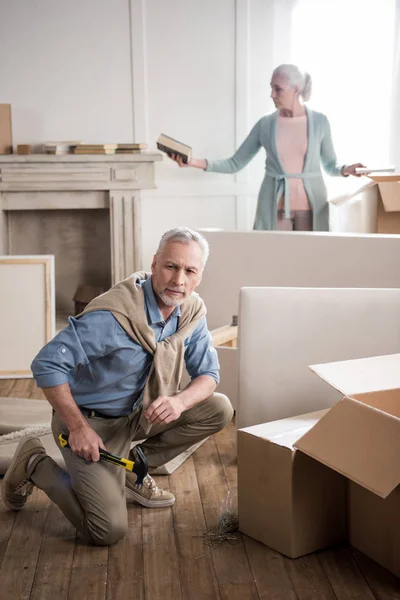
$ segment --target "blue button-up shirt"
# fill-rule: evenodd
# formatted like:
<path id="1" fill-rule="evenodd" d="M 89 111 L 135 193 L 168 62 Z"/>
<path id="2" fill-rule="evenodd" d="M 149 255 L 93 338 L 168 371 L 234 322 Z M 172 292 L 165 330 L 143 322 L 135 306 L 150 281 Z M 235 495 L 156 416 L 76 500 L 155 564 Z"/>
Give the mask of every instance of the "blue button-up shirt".
<path id="1" fill-rule="evenodd" d="M 112 416 L 128 415 L 141 401 L 141 397 L 149 372 L 153 357 L 129 336 L 109 311 L 92 311 L 78 318 L 68 317 L 68 326 L 46 345 L 42 349 L 32 362 L 31 368 L 38 386 L 44 388 L 56 386 L 68 382 L 77 405 Z M 187 371 L 192 379 L 202 375 L 208 375 L 219 383 L 219 364 L 217 354 L 212 345 L 212 339 L 204 316 L 191 335 L 185 341 L 185 362 Z M 156 343 L 163 340 L 177 331 L 181 314 L 180 307 L 176 307 L 168 320 L 164 321 L 156 301 L 150 278 L 140 283 L 143 287 L 147 320 L 154 332 Z"/>

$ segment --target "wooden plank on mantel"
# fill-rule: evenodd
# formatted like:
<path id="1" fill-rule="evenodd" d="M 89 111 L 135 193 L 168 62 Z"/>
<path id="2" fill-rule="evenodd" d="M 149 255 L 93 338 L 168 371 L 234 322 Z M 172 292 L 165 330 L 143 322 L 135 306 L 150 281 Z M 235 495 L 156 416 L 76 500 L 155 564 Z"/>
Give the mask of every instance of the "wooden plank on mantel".
<path id="1" fill-rule="evenodd" d="M 0 165 L 3 163 L 60 163 L 100 163 L 104 162 L 108 163 L 141 162 L 152 162 L 164 160 L 161 153 L 148 151 L 144 152 L 128 154 L 104 155 L 78 155 L 72 154 L 60 155 L 42 154 L 20 155 L 0 155 Z"/>

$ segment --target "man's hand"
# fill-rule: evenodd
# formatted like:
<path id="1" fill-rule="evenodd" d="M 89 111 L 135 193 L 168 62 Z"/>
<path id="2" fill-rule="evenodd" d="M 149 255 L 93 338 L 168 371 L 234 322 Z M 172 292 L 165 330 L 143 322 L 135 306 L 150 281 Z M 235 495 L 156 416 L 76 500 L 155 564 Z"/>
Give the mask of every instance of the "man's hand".
<path id="1" fill-rule="evenodd" d="M 80 428 L 69 433 L 69 444 L 73 452 L 79 456 L 90 462 L 91 461 L 96 462 L 100 460 L 99 447 L 105 449 L 103 442 L 97 433 L 90 427 L 86 426 L 87 427 Z"/>
<path id="2" fill-rule="evenodd" d="M 153 425 L 158 424 L 168 424 L 178 419 L 184 410 L 184 406 L 179 396 L 159 396 L 144 413 L 145 418 Z"/>

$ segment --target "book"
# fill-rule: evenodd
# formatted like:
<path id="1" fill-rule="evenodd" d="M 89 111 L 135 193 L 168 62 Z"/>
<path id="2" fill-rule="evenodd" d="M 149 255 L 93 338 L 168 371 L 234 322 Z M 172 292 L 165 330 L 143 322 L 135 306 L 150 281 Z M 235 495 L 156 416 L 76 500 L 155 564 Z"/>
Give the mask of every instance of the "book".
<path id="1" fill-rule="evenodd" d="M 113 149 L 76 149 L 74 152 L 75 155 L 93 154 L 106 155 L 115 154 L 115 150 Z"/>
<path id="2" fill-rule="evenodd" d="M 104 144 L 91 144 L 81 143 L 77 149 L 82 150 L 114 150 L 117 148 L 117 144 L 112 144 L 108 143 Z"/>
<path id="3" fill-rule="evenodd" d="M 82 142 L 78 141 L 52 141 L 50 142 L 45 142 L 43 145 L 44 152 L 48 154 L 56 154 L 56 155 L 72 153 L 77 146 Z"/>
<path id="4" fill-rule="evenodd" d="M 13 152 L 12 135 L 11 112 L 11 104 L 0 104 L 0 155 L 5 154 L 10 154 Z"/>
<path id="5" fill-rule="evenodd" d="M 367 175 L 371 173 L 386 172 L 394 172 L 395 170 L 395 166 L 390 166 L 386 167 L 381 167 L 372 169 L 372 168 L 357 167 L 355 170 L 356 174 L 365 174 Z"/>
<path id="6" fill-rule="evenodd" d="M 120 150 L 128 150 L 126 151 L 133 150 L 140 150 L 147 149 L 147 147 L 148 147 L 146 143 L 124 143 L 120 144 L 117 144 L 117 149 Z"/>
<path id="7" fill-rule="evenodd" d="M 161 133 L 157 141 L 157 148 L 162 151 L 169 155 L 174 154 L 181 157 L 184 163 L 188 163 L 191 159 L 192 155 L 192 149 L 191 147 L 168 136 Z"/>

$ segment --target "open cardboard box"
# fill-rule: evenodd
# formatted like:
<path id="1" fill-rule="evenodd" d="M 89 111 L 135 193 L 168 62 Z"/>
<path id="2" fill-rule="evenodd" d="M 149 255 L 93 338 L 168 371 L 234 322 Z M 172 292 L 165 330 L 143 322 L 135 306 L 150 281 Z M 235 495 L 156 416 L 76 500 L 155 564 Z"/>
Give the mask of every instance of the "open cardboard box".
<path id="1" fill-rule="evenodd" d="M 239 430 L 238 435 L 238 480 L 239 524 L 241 531 L 293 558 L 320 549 L 346 537 L 351 544 L 400 577 L 400 354 L 386 356 L 326 364 L 310 367 L 317 375 L 344 394 L 343 398 L 329 410 Z M 347 516 L 347 533 L 342 529 Z M 309 460 L 308 466 L 303 460 L 306 455 Z"/>
<path id="2" fill-rule="evenodd" d="M 292 446 L 304 433 L 312 428 L 328 411 L 322 410 L 311 413 L 248 427 L 238 430 L 238 511 L 240 531 L 291 558 L 295 558 L 346 540 L 346 478 L 296 449 Z"/>
<path id="3" fill-rule="evenodd" d="M 377 213 L 377 219 L 376 232 L 380 233 L 395 234 L 400 233 L 400 173 L 386 173 L 377 174 L 370 174 L 368 177 L 378 184 L 379 193 Z"/>

